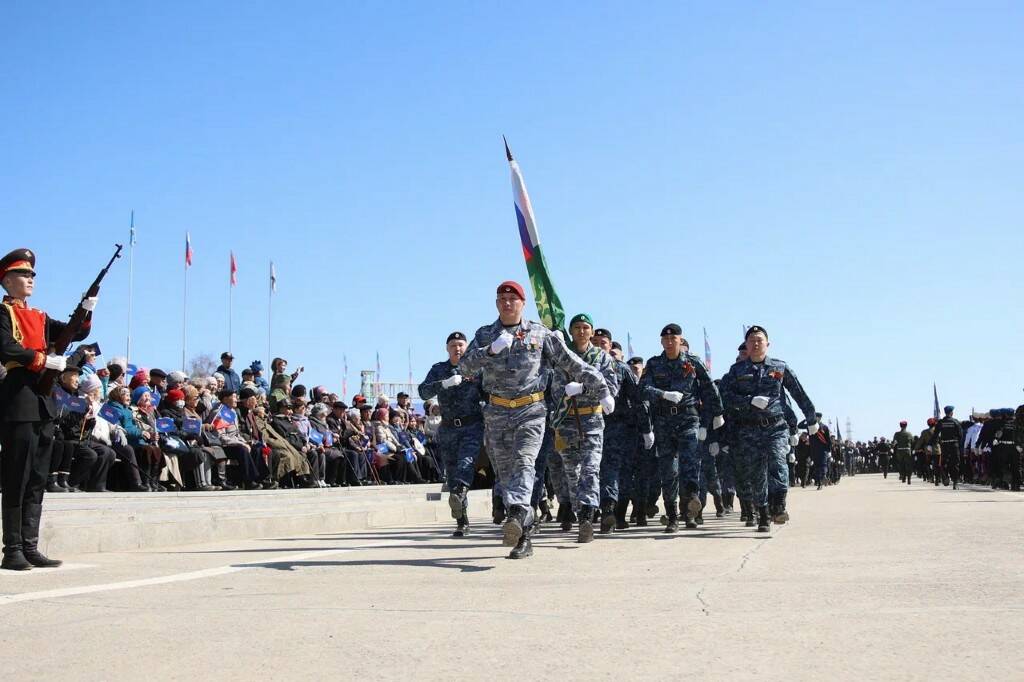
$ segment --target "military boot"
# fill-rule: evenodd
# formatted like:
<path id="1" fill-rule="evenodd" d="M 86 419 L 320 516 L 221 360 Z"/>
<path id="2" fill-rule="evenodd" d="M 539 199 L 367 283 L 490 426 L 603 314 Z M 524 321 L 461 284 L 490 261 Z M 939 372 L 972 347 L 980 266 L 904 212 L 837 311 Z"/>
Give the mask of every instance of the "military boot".
<path id="1" fill-rule="evenodd" d="M 533 552 L 531 540 L 533 528 L 523 533 L 516 545 L 509 554 L 507 558 L 513 560 L 526 558 L 532 556 Z"/>
<path id="2" fill-rule="evenodd" d="M 628 500 L 619 500 L 616 504 L 614 509 L 615 525 L 615 530 L 623 530 L 629 528 L 629 524 L 626 520 L 626 512 L 629 504 Z"/>
<path id="3" fill-rule="evenodd" d="M 526 528 L 527 508 L 520 505 L 511 505 L 508 515 L 503 527 L 503 542 L 504 546 L 513 547 L 517 545 Z"/>
<path id="4" fill-rule="evenodd" d="M 68 491 L 58 483 L 58 474 L 52 473 L 48 475 L 46 487 L 46 492 L 51 493 L 63 493 Z"/>
<path id="5" fill-rule="evenodd" d="M 745 527 L 753 527 L 756 525 L 755 516 L 755 512 L 751 501 L 745 501 L 746 509 L 746 514 Z"/>
<path id="6" fill-rule="evenodd" d="M 729 514 L 733 513 L 734 509 L 734 493 L 730 492 L 725 492 L 722 496 L 723 505 L 725 514 Z"/>
<path id="7" fill-rule="evenodd" d="M 561 530 L 567 532 L 571 530 L 573 519 L 571 508 L 567 505 L 560 505 L 558 512 L 558 519 L 560 522 L 560 526 Z"/>
<path id="8" fill-rule="evenodd" d="M 24 557 L 33 567 L 57 567 L 62 565 L 62 561 L 48 558 L 38 551 L 39 530 L 42 511 L 42 505 L 38 503 L 33 503 L 22 506 L 22 553 Z"/>
<path id="9" fill-rule="evenodd" d="M 492 496 L 492 522 L 496 525 L 500 525 L 506 518 L 506 509 L 502 497 L 498 496 Z"/>
<path id="10" fill-rule="evenodd" d="M 458 483 L 450 488 L 448 501 L 451 512 L 452 518 L 458 520 L 463 516 L 466 504 L 466 486 L 460 483 Z"/>
<path id="11" fill-rule="evenodd" d="M 757 532 L 762 532 L 766 533 L 770 532 L 770 521 L 767 504 L 758 508 L 757 515 L 758 513 Z"/>
<path id="12" fill-rule="evenodd" d="M 748 519 L 749 515 L 749 510 L 746 501 L 740 499 L 740 521 L 745 523 Z"/>
<path id="13" fill-rule="evenodd" d="M 593 523 L 593 519 L 596 509 L 588 505 L 581 505 L 578 517 L 578 543 L 590 543 L 594 538 Z"/>
<path id="14" fill-rule="evenodd" d="M 781 491 L 776 497 L 773 505 L 772 520 L 776 525 L 783 525 L 788 521 L 790 517 L 786 509 L 786 491 Z"/>
<path id="15" fill-rule="evenodd" d="M 453 537 L 465 537 L 470 535 L 470 528 L 467 515 L 464 512 L 457 520 L 457 528 L 452 534 Z"/>
<path id="16" fill-rule="evenodd" d="M 601 506 L 600 533 L 603 534 L 611 534 L 616 525 L 615 511 L 614 513 L 615 502 L 611 501 L 607 501 Z"/>
<path id="17" fill-rule="evenodd" d="M 636 517 L 635 521 L 635 525 L 639 527 L 646 527 L 648 524 L 648 518 L 645 512 L 644 506 L 645 508 L 644 502 L 635 500 L 633 504 L 634 513 Z"/>
<path id="18" fill-rule="evenodd" d="M 666 509 L 667 513 L 666 518 L 666 526 L 663 532 L 667 534 L 673 534 L 677 532 L 679 528 L 678 515 L 675 504 L 670 504 L 666 503 Z"/>
<path id="19" fill-rule="evenodd" d="M 715 507 L 716 513 L 716 518 L 723 518 L 725 511 L 725 507 L 722 494 L 714 493 L 713 496 L 713 502 Z"/>
<path id="20" fill-rule="evenodd" d="M 539 512 L 540 510 L 539 522 L 550 522 L 554 519 L 551 514 L 547 499 L 545 497 L 541 497 L 539 504 Z"/>

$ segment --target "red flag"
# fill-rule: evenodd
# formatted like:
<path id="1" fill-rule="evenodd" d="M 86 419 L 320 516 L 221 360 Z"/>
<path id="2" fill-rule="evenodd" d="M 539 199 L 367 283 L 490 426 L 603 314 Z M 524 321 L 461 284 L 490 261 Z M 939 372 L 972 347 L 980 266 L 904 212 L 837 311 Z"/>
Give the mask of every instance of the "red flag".
<path id="1" fill-rule="evenodd" d="M 186 232 L 185 263 L 187 267 L 191 266 L 192 262 L 193 252 L 190 243 L 190 236 L 188 232 Z"/>
<path id="2" fill-rule="evenodd" d="M 232 251 L 230 253 L 230 284 L 233 286 L 237 284 L 237 272 L 238 270 L 235 258 Z"/>

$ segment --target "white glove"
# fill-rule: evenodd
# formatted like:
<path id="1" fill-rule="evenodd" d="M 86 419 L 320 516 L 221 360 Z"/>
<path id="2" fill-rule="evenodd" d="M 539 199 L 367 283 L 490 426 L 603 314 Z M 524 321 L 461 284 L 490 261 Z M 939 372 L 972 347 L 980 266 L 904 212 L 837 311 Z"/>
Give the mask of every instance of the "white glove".
<path id="1" fill-rule="evenodd" d="M 702 442 L 706 440 L 707 434 L 707 429 L 704 427 L 699 427 L 697 437 L 698 437 L 698 441 Z"/>
<path id="2" fill-rule="evenodd" d="M 719 415 L 713 418 L 712 425 L 712 429 L 716 430 L 724 426 L 725 421 L 723 415 Z"/>
<path id="3" fill-rule="evenodd" d="M 662 397 L 670 402 L 677 404 L 683 399 L 683 395 L 681 392 L 673 391 L 665 391 Z"/>
<path id="4" fill-rule="evenodd" d="M 583 384 L 578 382 L 571 382 L 565 385 L 565 395 L 568 397 L 573 397 L 578 395 L 582 393 L 584 388 Z"/>
<path id="5" fill-rule="evenodd" d="M 602 408 L 603 413 L 606 415 L 612 414 L 615 409 L 615 398 L 609 394 L 606 398 L 601 399 L 600 404 Z"/>
<path id="6" fill-rule="evenodd" d="M 709 453 L 712 457 L 717 457 L 721 449 L 719 444 L 717 442 L 710 444 L 708 449 Z"/>
<path id="7" fill-rule="evenodd" d="M 442 379 L 441 385 L 445 389 L 460 385 L 463 381 L 463 377 L 457 374 L 443 380 Z"/>
<path id="8" fill-rule="evenodd" d="M 799 439 L 798 435 L 793 434 L 795 435 L 791 435 L 789 441 L 790 445 L 795 447 L 799 443 Z"/>
<path id="9" fill-rule="evenodd" d="M 504 349 L 511 347 L 514 337 L 507 331 L 503 331 L 492 343 L 490 346 L 490 352 L 495 355 L 500 353 Z"/>
<path id="10" fill-rule="evenodd" d="M 47 355 L 45 361 L 44 366 L 48 369 L 63 372 L 67 365 L 67 358 L 62 355 Z"/>
<path id="11" fill-rule="evenodd" d="M 768 405 L 770 401 L 768 397 L 762 396 L 756 396 L 751 399 L 751 404 L 758 409 L 765 409 Z"/>
<path id="12" fill-rule="evenodd" d="M 819 424 L 816 422 L 807 427 L 809 435 L 814 435 L 818 432 L 819 428 Z"/>
<path id="13" fill-rule="evenodd" d="M 790 453 L 787 458 L 787 462 L 791 464 L 795 463 L 796 461 L 795 455 L 792 453 Z"/>
<path id="14" fill-rule="evenodd" d="M 565 342 L 565 337 L 562 331 L 560 330 L 555 330 L 555 334 L 564 344 Z"/>
<path id="15" fill-rule="evenodd" d="M 655 441 L 655 437 L 653 432 L 642 434 L 644 449 L 649 450 L 654 446 Z"/>
<path id="16" fill-rule="evenodd" d="M 94 311 L 96 307 L 98 301 L 98 297 L 90 297 L 88 298 L 84 298 L 81 302 L 82 308 L 87 311 Z"/>
<path id="17" fill-rule="evenodd" d="M 723 445 L 725 446 L 721 446 L 721 452 L 724 453 L 728 453 L 729 451 L 729 446 L 727 445 Z"/>

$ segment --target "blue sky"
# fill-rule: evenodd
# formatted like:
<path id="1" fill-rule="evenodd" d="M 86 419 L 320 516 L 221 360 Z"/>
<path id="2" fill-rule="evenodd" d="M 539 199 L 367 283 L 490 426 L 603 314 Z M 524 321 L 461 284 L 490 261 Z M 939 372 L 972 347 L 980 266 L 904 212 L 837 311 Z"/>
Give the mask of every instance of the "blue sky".
<path id="1" fill-rule="evenodd" d="M 791 363 L 822 413 L 852 420 L 856 437 L 892 432 L 901 417 L 918 427 L 930 411 L 933 380 L 941 401 L 961 409 L 1017 405 L 1023 397 L 1021 296 L 1024 74 L 1024 8 L 1018 3 L 648 3 L 642 12 L 626 4 L 476 3 L 98 3 L 7 4 L 0 12 L 0 214 L 5 246 L 34 246 L 40 258 L 37 305 L 61 317 L 119 241 L 126 241 L 130 209 L 138 225 L 133 354 L 142 365 L 172 368 L 181 363 L 183 233 L 190 230 L 196 259 L 190 272 L 189 353 L 218 353 L 227 346 L 228 250 L 238 257 L 233 349 L 242 361 L 267 357 L 267 262 L 277 265 L 273 351 L 307 367 L 307 381 L 340 387 L 343 354 L 348 355 L 350 393 L 379 350 L 386 380 L 405 380 L 410 346 L 416 381 L 443 355 L 444 337 L 455 328 L 470 332 L 494 318 L 493 287 L 506 277 L 526 280 L 500 135 L 505 134 L 523 168 L 552 275 L 569 314 L 584 310 L 646 356 L 657 352 L 660 326 L 676 320 L 697 348 L 707 327 L 717 376 L 726 370 L 745 323 L 768 327 L 773 354 Z M 125 346 L 128 263 L 120 262 L 104 287 L 95 334 L 108 357 Z"/>

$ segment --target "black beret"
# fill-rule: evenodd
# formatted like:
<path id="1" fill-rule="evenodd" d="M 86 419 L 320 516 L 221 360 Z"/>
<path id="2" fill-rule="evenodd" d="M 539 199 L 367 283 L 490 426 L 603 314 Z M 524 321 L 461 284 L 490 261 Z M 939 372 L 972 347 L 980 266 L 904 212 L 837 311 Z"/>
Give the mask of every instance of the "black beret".
<path id="1" fill-rule="evenodd" d="M 767 340 L 768 336 L 767 331 L 762 327 L 758 325 L 754 325 L 749 327 L 745 333 L 745 339 L 749 338 L 750 335 L 756 333 L 762 333 Z"/>
<path id="2" fill-rule="evenodd" d="M 466 336 L 460 331 L 455 331 L 448 335 L 446 340 L 446 344 L 454 340 L 467 341 Z"/>
<path id="3" fill-rule="evenodd" d="M 612 341 L 612 335 L 610 331 L 604 328 L 597 328 L 594 332 L 594 337 L 605 337 Z"/>
<path id="4" fill-rule="evenodd" d="M 335 409 L 343 409 L 347 410 L 348 409 L 348 405 L 344 402 L 339 400 L 340 401 L 336 401 L 331 405 Z"/>
<path id="5" fill-rule="evenodd" d="M 10 272 L 31 272 L 34 276 L 35 255 L 30 249 L 20 248 L 12 251 L 5 256 L 0 261 L 0 277 Z"/>
<path id="6" fill-rule="evenodd" d="M 611 344 L 611 348 L 614 349 L 622 350 L 622 347 L 620 343 L 614 340 Z"/>
<path id="7" fill-rule="evenodd" d="M 257 395 L 257 391 L 255 389 L 248 387 L 240 389 L 242 390 L 239 393 L 239 398 L 244 401 L 251 397 L 255 397 Z"/>
<path id="8" fill-rule="evenodd" d="M 221 354 L 220 358 L 223 359 L 234 359 L 234 356 L 228 351 L 226 351 Z"/>
<path id="9" fill-rule="evenodd" d="M 681 336 L 682 332 L 681 328 L 678 324 L 674 323 L 670 323 L 663 328 L 660 335 L 663 336 L 674 335 Z"/>
<path id="10" fill-rule="evenodd" d="M 150 378 L 167 378 L 167 373 L 162 370 L 163 369 L 155 368 L 151 370 L 150 369 L 149 374 Z"/>

